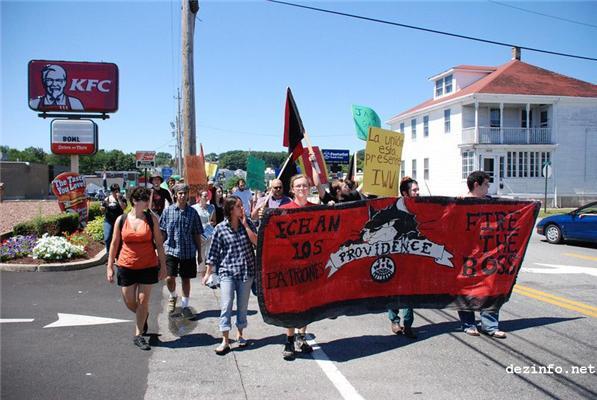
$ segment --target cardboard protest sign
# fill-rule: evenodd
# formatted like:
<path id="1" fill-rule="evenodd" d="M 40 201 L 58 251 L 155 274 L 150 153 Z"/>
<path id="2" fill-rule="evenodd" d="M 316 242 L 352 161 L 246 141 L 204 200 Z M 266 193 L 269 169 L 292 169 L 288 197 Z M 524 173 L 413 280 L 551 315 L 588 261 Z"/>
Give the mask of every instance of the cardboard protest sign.
<path id="1" fill-rule="evenodd" d="M 368 137 L 369 128 L 372 127 L 381 128 L 381 122 L 380 118 L 374 110 L 368 107 L 360 106 L 356 105 L 352 105 L 352 109 L 353 119 L 355 126 L 357 137 L 362 140 L 366 141 Z"/>
<path id="2" fill-rule="evenodd" d="M 311 186 L 315 185 L 313 184 L 313 169 L 312 164 L 309 158 L 309 148 L 304 148 L 302 153 L 298 160 L 301 172 L 306 175 L 308 179 Z M 319 177 L 320 183 L 324 184 L 328 183 L 327 166 L 324 159 L 321 151 L 318 146 L 313 146 L 312 148 L 320 170 Z"/>
<path id="3" fill-rule="evenodd" d="M 373 194 L 380 196 L 395 196 L 399 195 L 399 173 L 401 161 L 401 156 L 404 139 L 404 134 L 378 128 L 370 128 L 366 147 L 364 163 L 363 188 L 363 192 Z"/>
<path id="4" fill-rule="evenodd" d="M 249 155 L 247 159 L 247 186 L 251 189 L 265 191 L 265 161 L 262 160 Z"/>
<path id="5" fill-rule="evenodd" d="M 87 197 L 85 192 L 86 186 L 83 177 L 76 173 L 72 172 L 64 172 L 55 177 L 51 184 L 51 189 L 53 193 L 58 199 L 60 209 L 64 212 L 71 212 L 78 213 L 79 217 L 79 227 L 83 228 L 87 225 L 88 213 Z"/>
<path id="6" fill-rule="evenodd" d="M 197 197 L 200 191 L 207 189 L 207 178 L 206 176 L 204 158 L 200 155 L 188 155 L 184 157 L 185 173 L 185 181 L 189 186 L 189 194 L 190 198 Z"/>
<path id="7" fill-rule="evenodd" d="M 340 204 L 332 207 L 320 206 L 296 209 L 268 209 L 260 226 L 257 255 L 258 269 L 257 273 L 258 299 L 265 322 L 283 327 L 300 327 L 317 320 L 342 315 L 357 315 L 390 307 L 437 308 L 450 308 L 462 310 L 497 310 L 508 300 L 520 269 L 540 206 L 538 202 L 493 199 L 435 197 L 383 198 Z"/>
<path id="8" fill-rule="evenodd" d="M 206 160 L 205 165 L 206 174 L 209 180 L 215 180 L 218 169 L 218 164 L 214 162 L 207 162 Z"/>

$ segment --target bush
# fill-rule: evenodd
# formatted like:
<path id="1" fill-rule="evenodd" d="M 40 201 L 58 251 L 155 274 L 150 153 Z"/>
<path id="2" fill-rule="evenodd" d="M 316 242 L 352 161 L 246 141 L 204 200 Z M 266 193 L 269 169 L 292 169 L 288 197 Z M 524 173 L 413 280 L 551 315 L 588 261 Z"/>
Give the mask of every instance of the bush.
<path id="1" fill-rule="evenodd" d="M 16 224 L 13 229 L 13 234 L 26 236 L 29 235 L 35 235 L 39 237 L 46 233 L 52 236 L 56 236 L 60 235 L 64 232 L 73 233 L 78 229 L 79 221 L 79 216 L 75 213 L 61 213 L 63 214 L 52 215 L 44 217 L 43 216 L 39 216 L 27 222 Z"/>
<path id="2" fill-rule="evenodd" d="M 98 217 L 103 215 L 103 214 L 100 207 L 101 207 L 101 202 L 94 201 L 89 203 L 88 217 L 88 221 L 92 221 L 96 219 Z"/>
<path id="3" fill-rule="evenodd" d="M 103 233 L 103 226 L 105 218 L 106 217 L 100 216 L 89 222 L 85 228 L 84 232 L 91 237 L 94 241 L 103 241 L 104 238 Z"/>
<path id="4" fill-rule="evenodd" d="M 65 237 L 50 236 L 46 233 L 38 241 L 32 252 L 33 258 L 47 260 L 61 260 L 84 256 L 85 252 L 83 247 L 71 244 Z"/>

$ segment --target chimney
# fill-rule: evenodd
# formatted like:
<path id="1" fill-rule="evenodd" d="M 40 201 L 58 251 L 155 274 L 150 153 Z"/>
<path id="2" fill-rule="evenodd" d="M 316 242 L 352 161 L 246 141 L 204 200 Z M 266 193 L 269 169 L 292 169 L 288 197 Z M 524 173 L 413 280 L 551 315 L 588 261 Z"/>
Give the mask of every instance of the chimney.
<path id="1" fill-rule="evenodd" d="M 512 60 L 516 60 L 520 61 L 521 59 L 521 48 L 519 47 L 512 47 Z"/>

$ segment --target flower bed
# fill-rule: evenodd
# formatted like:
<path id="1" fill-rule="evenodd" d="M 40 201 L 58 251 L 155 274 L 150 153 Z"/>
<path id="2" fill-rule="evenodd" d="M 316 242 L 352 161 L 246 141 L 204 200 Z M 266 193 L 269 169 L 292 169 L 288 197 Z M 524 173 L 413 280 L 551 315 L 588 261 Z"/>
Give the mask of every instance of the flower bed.
<path id="1" fill-rule="evenodd" d="M 38 239 L 33 236 L 17 236 L 4 241 L 0 246 L 0 262 L 11 264 L 41 264 L 58 262 L 63 263 L 93 258 L 104 248 L 103 242 L 94 240 L 89 236 L 82 232 L 76 232 L 66 237 L 43 235 L 43 237 Z"/>

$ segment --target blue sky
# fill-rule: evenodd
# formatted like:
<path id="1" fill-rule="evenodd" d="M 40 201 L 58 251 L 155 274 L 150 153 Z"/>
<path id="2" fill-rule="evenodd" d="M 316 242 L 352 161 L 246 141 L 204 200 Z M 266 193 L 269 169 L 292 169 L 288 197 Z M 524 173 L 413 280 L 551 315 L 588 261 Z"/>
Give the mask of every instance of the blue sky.
<path id="1" fill-rule="evenodd" d="M 367 105 L 375 109 L 383 121 L 431 97 L 432 89 L 429 77 L 458 64 L 501 65 L 510 59 L 510 48 L 485 44 L 336 16 L 260 1 L 207 1 L 201 1 L 195 36 L 195 63 L 197 142 L 202 142 L 206 152 L 221 152 L 238 149 L 283 151 L 282 140 L 285 88 L 291 86 L 305 126 L 314 144 L 324 148 L 357 150 L 365 144 L 356 138 L 351 115 L 351 104 Z M 98 120 L 100 149 L 147 150 L 174 152 L 170 123 L 175 117 L 176 103 L 174 99 L 180 80 L 180 1 L 116 1 L 38 2 L 1 0 L 2 122 L 1 143 L 18 149 L 33 146 L 49 150 L 49 120 L 43 120 L 27 107 L 27 62 L 32 59 L 112 62 L 118 64 L 120 75 L 119 111 L 106 121 Z M 301 3 L 317 7 L 548 50 L 597 57 L 597 2 L 517 2 L 508 4 L 592 25 L 588 26 L 528 13 L 490 1 L 458 2 L 387 2 L 329 1 Z M 597 62 L 523 51 L 522 61 L 593 83 L 597 82 Z"/>

